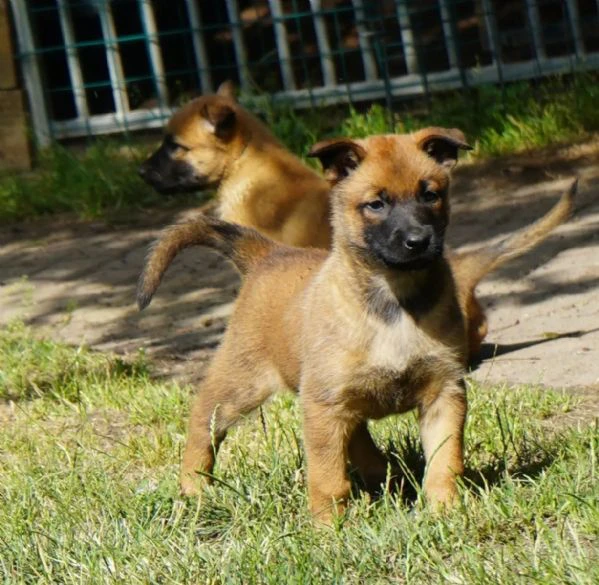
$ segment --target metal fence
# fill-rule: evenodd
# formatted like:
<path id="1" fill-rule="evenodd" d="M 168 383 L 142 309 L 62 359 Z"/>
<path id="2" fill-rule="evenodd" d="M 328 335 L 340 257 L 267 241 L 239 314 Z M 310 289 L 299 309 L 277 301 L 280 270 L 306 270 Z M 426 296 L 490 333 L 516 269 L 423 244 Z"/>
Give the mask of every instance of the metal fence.
<path id="1" fill-rule="evenodd" d="M 441 90 L 465 88 L 487 83 L 499 83 L 599 67 L 599 0 L 89 0 L 10 0 L 18 49 L 17 55 L 28 95 L 33 127 L 38 143 L 45 144 L 54 139 L 136 130 L 161 126 L 174 107 L 198 93 L 213 91 L 221 81 L 232 78 L 246 95 L 265 92 L 276 100 L 288 100 L 297 108 L 342 102 L 356 102 L 386 98 L 388 102 Z"/>

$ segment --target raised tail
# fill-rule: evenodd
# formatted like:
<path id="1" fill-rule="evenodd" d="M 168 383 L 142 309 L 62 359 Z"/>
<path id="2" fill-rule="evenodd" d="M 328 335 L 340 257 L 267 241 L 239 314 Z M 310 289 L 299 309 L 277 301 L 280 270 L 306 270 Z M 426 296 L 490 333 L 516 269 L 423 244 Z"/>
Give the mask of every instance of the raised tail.
<path id="1" fill-rule="evenodd" d="M 475 250 L 463 252 L 458 251 L 453 254 L 451 260 L 452 266 L 457 275 L 461 288 L 473 290 L 476 286 L 485 276 L 511 260 L 524 254 L 539 244 L 548 237 L 552 230 L 568 219 L 572 212 L 579 179 L 575 179 L 569 188 L 561 197 L 551 210 L 538 220 L 495 244 Z"/>
<path id="2" fill-rule="evenodd" d="M 256 230 L 203 215 L 200 215 L 192 221 L 171 226 L 166 229 L 150 250 L 142 273 L 139 278 L 137 292 L 137 302 L 140 310 L 144 309 L 150 302 L 161 281 L 162 277 L 177 254 L 184 249 L 193 246 L 208 246 L 220 252 L 233 262 L 242 275 L 246 273 L 262 258 L 271 252 L 277 244 L 261 235 Z"/>

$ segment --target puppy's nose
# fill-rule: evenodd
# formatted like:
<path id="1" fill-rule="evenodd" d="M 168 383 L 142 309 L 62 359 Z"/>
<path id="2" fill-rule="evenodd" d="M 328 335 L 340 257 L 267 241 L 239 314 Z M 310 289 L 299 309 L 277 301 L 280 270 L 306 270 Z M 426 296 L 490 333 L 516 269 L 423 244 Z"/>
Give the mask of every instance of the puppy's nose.
<path id="1" fill-rule="evenodd" d="M 404 247 L 413 252 L 419 252 L 425 250 L 428 246 L 431 239 L 430 235 L 422 233 L 412 233 L 408 234 L 404 242 Z"/>

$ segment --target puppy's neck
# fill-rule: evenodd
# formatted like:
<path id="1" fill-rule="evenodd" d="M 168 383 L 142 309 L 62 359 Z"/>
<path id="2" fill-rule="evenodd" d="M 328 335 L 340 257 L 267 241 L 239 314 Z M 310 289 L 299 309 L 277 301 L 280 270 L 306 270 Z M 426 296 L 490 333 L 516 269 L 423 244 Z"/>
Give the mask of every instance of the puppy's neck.
<path id="1" fill-rule="evenodd" d="M 376 265 L 363 259 L 351 251 L 336 249 L 331 256 L 335 257 L 336 272 L 335 277 L 341 290 L 374 315 L 387 322 L 391 322 L 399 318 L 402 312 L 408 312 L 415 320 L 419 320 L 435 308 L 443 295 L 447 284 L 448 268 L 445 259 L 441 257 L 434 261 L 426 269 L 405 271 Z"/>
<path id="2" fill-rule="evenodd" d="M 248 157 L 248 151 L 251 147 L 251 135 L 242 134 L 237 137 L 236 143 L 228 154 L 228 162 L 224 168 L 219 187 L 219 190 L 223 189 L 230 180 L 236 180 L 236 178 L 239 174 L 239 171 Z"/>
<path id="3" fill-rule="evenodd" d="M 315 190 L 328 190 L 328 184 L 300 160 L 281 146 L 274 140 L 265 143 L 263 138 L 252 133 L 239 138 L 243 140 L 243 147 L 241 143 L 226 168 L 218 188 L 218 194 L 221 200 L 221 217 L 233 222 L 244 223 L 255 226 L 259 229 L 266 229 L 272 222 L 269 215 L 280 216 L 281 214 L 277 209 L 277 201 L 283 204 L 291 199 L 297 199 L 301 194 L 283 187 L 294 179 L 307 184 L 305 188 Z M 250 218 L 245 217 L 248 212 L 258 216 Z"/>

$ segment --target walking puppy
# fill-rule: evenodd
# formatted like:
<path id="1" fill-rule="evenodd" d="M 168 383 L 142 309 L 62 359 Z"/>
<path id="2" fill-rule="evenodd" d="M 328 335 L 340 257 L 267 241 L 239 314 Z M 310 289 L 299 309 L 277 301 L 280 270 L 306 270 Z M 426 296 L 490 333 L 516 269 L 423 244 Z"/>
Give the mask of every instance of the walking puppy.
<path id="1" fill-rule="evenodd" d="M 168 123 L 163 144 L 139 169 L 140 176 L 158 191 L 167 194 L 216 188 L 216 215 L 224 220 L 253 227 L 272 239 L 294 246 L 311 246 L 328 248 L 331 242 L 329 186 L 325 180 L 284 147 L 274 136 L 266 126 L 236 102 L 231 85 L 226 83 L 219 87 L 217 94 L 202 96 L 190 102 L 177 111 Z"/>
<path id="2" fill-rule="evenodd" d="M 266 126 L 236 102 L 231 86 L 225 82 L 215 95 L 201 96 L 178 111 L 168 123 L 163 144 L 140 168 L 141 177 L 158 190 L 165 193 L 216 188 L 216 215 L 224 220 L 252 227 L 274 240 L 293 246 L 329 248 L 331 243 L 329 183 L 305 165 L 276 139 Z M 487 318 L 475 294 L 477 285 L 484 277 L 510 260 L 523 254 L 544 240 L 555 227 L 567 219 L 571 211 L 574 191 L 570 190 L 545 217 L 500 244 L 468 252 L 455 252 L 447 255 L 453 270 L 461 306 L 467 322 L 469 356 L 475 358 L 488 331 Z"/>
<path id="3" fill-rule="evenodd" d="M 226 333 L 192 406 L 187 443 L 182 461 L 181 484 L 184 494 L 195 494 L 213 468 L 216 450 L 231 425 L 264 402 L 274 391 L 285 388 L 299 392 L 302 405 L 310 506 L 313 515 L 325 522 L 342 510 L 351 491 L 346 468 L 348 458 L 370 485 L 385 479 L 386 461 L 368 433 L 367 420 L 417 409 L 427 466 L 423 492 L 434 506 L 450 505 L 456 494 L 456 476 L 463 472 L 463 430 L 466 412 L 466 397 L 463 383 L 466 333 L 452 271 L 443 254 L 444 234 L 449 220 L 448 179 L 459 149 L 467 147 L 460 131 L 431 128 L 409 135 L 376 136 L 363 140 L 339 140 L 316 144 L 311 153 L 320 159 L 334 187 L 331 196 L 334 239 L 331 251 L 291 248 L 268 240 L 254 230 L 204 216 L 168 229 L 152 250 L 139 283 L 138 300 L 141 309 L 148 304 L 170 262 L 181 248 L 203 244 L 217 249 L 231 259 L 243 275 L 243 284 Z"/>

